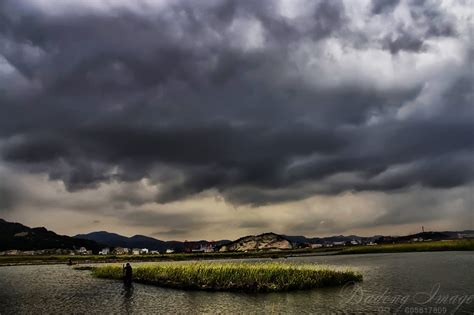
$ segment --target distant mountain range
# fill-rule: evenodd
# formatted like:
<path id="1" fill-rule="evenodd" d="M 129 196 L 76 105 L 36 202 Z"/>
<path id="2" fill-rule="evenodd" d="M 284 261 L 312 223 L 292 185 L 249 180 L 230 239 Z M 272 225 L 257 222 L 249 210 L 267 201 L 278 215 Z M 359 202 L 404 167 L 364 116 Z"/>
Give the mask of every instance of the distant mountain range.
<path id="1" fill-rule="evenodd" d="M 99 231 L 86 234 L 78 234 L 73 238 L 91 240 L 112 247 L 139 248 L 147 248 L 151 250 L 165 251 L 166 249 L 183 250 L 184 248 L 184 242 L 176 241 L 167 241 L 159 240 L 154 238 L 141 235 L 137 235 L 130 237 L 123 236 L 115 233 L 111 233 L 104 231 Z"/>
<path id="2" fill-rule="evenodd" d="M 0 251 L 15 249 L 20 250 L 60 249 L 76 249 L 83 247 L 97 252 L 103 245 L 91 240 L 70 237 L 70 236 L 59 235 L 42 227 L 30 228 L 19 223 L 8 222 L 0 218 Z"/>
<path id="3" fill-rule="evenodd" d="M 363 237 L 355 235 L 346 236 L 342 235 L 326 237 L 313 237 L 280 235 L 273 233 L 246 236 L 234 241 L 226 240 L 211 242 L 204 240 L 190 242 L 172 241 L 165 241 L 142 235 L 137 235 L 130 237 L 104 231 L 94 232 L 86 234 L 79 234 L 74 237 L 59 235 L 42 227 L 30 228 L 18 223 L 13 223 L 0 219 L 0 251 L 13 249 L 22 250 L 33 250 L 57 248 L 62 249 L 71 249 L 83 247 L 96 252 L 105 247 L 147 248 L 151 250 L 157 250 L 162 252 L 169 248 L 180 252 L 186 248 L 197 248 L 201 245 L 207 246 L 211 243 L 219 248 L 225 246 L 228 251 L 239 251 L 276 248 L 281 249 L 289 249 L 301 246 L 303 244 L 320 244 L 338 242 L 363 241 L 367 242 L 374 241 L 379 243 L 410 240 L 414 238 L 419 238 L 436 240 L 453 238 L 457 238 L 459 234 L 474 236 L 474 230 L 433 232 L 425 232 L 403 236 L 387 236 L 377 235 L 370 237 Z"/>
<path id="4" fill-rule="evenodd" d="M 322 244 L 338 242 L 348 242 L 352 241 L 365 242 L 376 242 L 381 243 L 399 241 L 407 241 L 415 238 L 419 238 L 437 240 L 455 238 L 460 234 L 474 234 L 473 230 L 466 230 L 463 231 L 425 232 L 403 236 L 388 236 L 376 235 L 369 237 L 363 237 L 355 235 L 341 235 L 325 237 L 316 237 L 310 238 L 303 236 L 295 236 L 281 235 L 270 232 L 257 235 L 253 235 L 245 236 L 234 241 L 226 240 L 222 240 L 212 243 L 219 248 L 225 247 L 227 251 L 244 251 L 262 249 L 289 249 L 299 247 L 304 244 Z M 191 242 L 169 241 L 164 241 L 141 235 L 137 235 L 130 237 L 126 237 L 118 234 L 101 231 L 87 234 L 80 234 L 73 237 L 77 238 L 88 239 L 113 247 L 142 248 L 146 248 L 161 251 L 168 249 L 173 249 L 177 251 L 181 251 L 190 246 L 209 245 L 211 242 L 203 240 Z"/>
<path id="5" fill-rule="evenodd" d="M 181 251 L 185 249 L 185 247 L 193 246 L 206 245 L 212 242 L 204 240 L 188 242 L 174 241 L 165 241 L 142 235 L 137 235 L 130 237 L 123 236 L 115 233 L 111 233 L 104 231 L 99 231 L 86 234 L 78 234 L 73 238 L 88 239 L 112 247 L 141 248 L 147 248 L 151 250 L 157 250 L 161 252 L 170 249 Z M 212 243 L 219 246 L 231 242 L 230 240 L 220 240 Z"/>

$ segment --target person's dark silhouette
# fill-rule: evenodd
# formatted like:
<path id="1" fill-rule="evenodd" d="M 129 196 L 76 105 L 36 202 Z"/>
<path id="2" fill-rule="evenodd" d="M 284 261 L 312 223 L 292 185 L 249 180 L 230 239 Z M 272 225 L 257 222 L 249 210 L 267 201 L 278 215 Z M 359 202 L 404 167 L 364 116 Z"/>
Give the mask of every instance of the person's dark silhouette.
<path id="1" fill-rule="evenodd" d="M 131 265 L 128 263 L 123 267 L 124 283 L 126 285 L 131 285 L 132 283 L 132 279 L 133 273 Z"/>

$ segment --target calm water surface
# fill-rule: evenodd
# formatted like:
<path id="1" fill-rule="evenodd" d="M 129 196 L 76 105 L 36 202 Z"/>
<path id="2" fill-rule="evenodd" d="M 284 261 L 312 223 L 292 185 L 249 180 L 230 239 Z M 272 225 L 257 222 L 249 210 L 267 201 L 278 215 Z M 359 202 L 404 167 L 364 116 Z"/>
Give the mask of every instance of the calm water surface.
<path id="1" fill-rule="evenodd" d="M 76 271 L 66 265 L 0 267 L 0 314 L 83 314 L 87 313 L 114 314 L 188 313 L 233 314 L 289 313 L 296 314 L 311 313 L 315 314 L 356 313 L 443 314 L 474 314 L 474 252 L 440 252 L 438 253 L 413 253 L 302 257 L 287 259 L 287 261 L 319 263 L 338 266 L 346 266 L 360 271 L 364 276 L 364 281 L 360 284 L 344 287 L 320 289 L 285 293 L 253 294 L 172 290 L 147 285 L 135 284 L 132 290 L 125 290 L 121 282 L 93 278 L 88 271 Z"/>

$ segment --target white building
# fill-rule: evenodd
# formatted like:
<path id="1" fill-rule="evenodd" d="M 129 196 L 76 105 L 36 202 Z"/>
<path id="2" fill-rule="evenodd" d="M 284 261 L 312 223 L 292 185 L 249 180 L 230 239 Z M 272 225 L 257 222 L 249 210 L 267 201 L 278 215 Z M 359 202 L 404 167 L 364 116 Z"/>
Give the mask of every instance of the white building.
<path id="1" fill-rule="evenodd" d="M 80 247 L 76 252 L 78 253 L 76 254 L 85 255 L 88 253 L 88 252 L 86 248 L 84 247 Z"/>
<path id="2" fill-rule="evenodd" d="M 150 251 L 146 248 L 142 248 L 140 251 L 140 254 L 148 254 L 149 252 Z"/>
<path id="3" fill-rule="evenodd" d="M 319 248 L 323 247 L 323 244 L 311 244 L 311 248 Z"/>
<path id="4" fill-rule="evenodd" d="M 103 248 L 99 253 L 99 255 L 109 255 L 110 251 L 110 248 Z"/>
<path id="5" fill-rule="evenodd" d="M 174 250 L 172 249 L 167 249 L 166 252 L 168 254 L 174 253 Z"/>
<path id="6" fill-rule="evenodd" d="M 132 254 L 135 255 L 139 255 L 140 253 L 140 249 L 135 248 L 132 250 Z"/>
<path id="7" fill-rule="evenodd" d="M 151 250 L 150 253 L 155 255 L 159 255 L 161 253 L 159 251 L 155 250 Z"/>

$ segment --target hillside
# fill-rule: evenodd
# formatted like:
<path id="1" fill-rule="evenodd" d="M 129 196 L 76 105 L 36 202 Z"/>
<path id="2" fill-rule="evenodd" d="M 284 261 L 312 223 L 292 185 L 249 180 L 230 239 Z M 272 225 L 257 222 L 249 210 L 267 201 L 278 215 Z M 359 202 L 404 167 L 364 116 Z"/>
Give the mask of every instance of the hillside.
<path id="1" fill-rule="evenodd" d="M 101 249 L 101 245 L 94 241 L 71 237 L 57 234 L 43 227 L 31 228 L 18 223 L 9 222 L 2 219 L 0 219 L 0 251 L 11 250 L 11 249 L 22 250 L 58 249 L 72 249 L 84 247 L 95 252 Z"/>
<path id="2" fill-rule="evenodd" d="M 111 247 L 139 248 L 146 248 L 161 251 L 171 247 L 167 245 L 167 242 L 141 235 L 137 235 L 130 237 L 123 236 L 118 234 L 106 232 L 107 231 L 99 231 L 86 234 L 80 234 L 73 237 L 96 241 Z"/>
<path id="3" fill-rule="evenodd" d="M 178 251 L 182 251 L 191 246 L 197 247 L 196 246 L 201 244 L 205 245 L 211 242 L 204 240 L 192 242 L 170 241 L 165 241 L 142 235 L 135 235 L 131 237 L 128 237 L 117 234 L 104 231 L 100 231 L 98 232 L 93 232 L 86 234 L 79 234 L 73 237 L 92 240 L 110 247 L 140 248 L 147 248 L 151 250 L 156 250 L 163 252 L 168 249 L 172 249 Z M 219 245 L 231 242 L 226 240 L 221 240 L 213 243 Z"/>
<path id="4" fill-rule="evenodd" d="M 73 237 L 85 239 L 92 240 L 105 245 L 112 247 L 139 248 L 147 248 L 151 250 L 157 250 L 161 252 L 170 249 L 181 251 L 185 248 L 184 242 L 174 241 L 165 241 L 142 235 L 135 235 L 131 237 L 128 237 L 117 234 L 104 231 L 94 232 L 86 234 L 80 234 Z"/>
<path id="5" fill-rule="evenodd" d="M 85 239 L 95 241 L 104 245 L 114 247 L 127 247 L 128 245 L 129 238 L 126 237 L 115 233 L 111 233 L 104 231 L 97 231 L 99 232 L 94 232 L 86 234 L 79 234 L 72 237 L 76 238 Z"/>
<path id="6" fill-rule="evenodd" d="M 220 251 L 249 251 L 262 250 L 277 249 L 281 250 L 286 249 L 291 249 L 294 247 L 293 243 L 284 237 L 280 235 L 273 233 L 265 233 L 260 235 L 252 236 L 246 236 L 225 245 L 221 247 Z"/>

